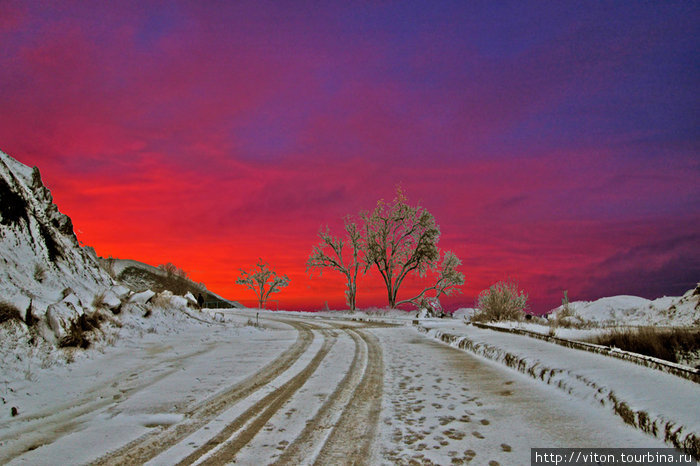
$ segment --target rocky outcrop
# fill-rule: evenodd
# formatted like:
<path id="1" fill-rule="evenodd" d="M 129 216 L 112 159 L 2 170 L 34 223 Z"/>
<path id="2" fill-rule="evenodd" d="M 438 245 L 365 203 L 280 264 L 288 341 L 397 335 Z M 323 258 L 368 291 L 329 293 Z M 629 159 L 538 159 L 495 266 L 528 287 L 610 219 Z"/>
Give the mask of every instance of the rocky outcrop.
<path id="1" fill-rule="evenodd" d="M 83 315 L 92 313 L 94 305 L 102 305 L 109 309 L 117 309 L 130 292 L 127 288 L 116 286 L 111 277 L 99 266 L 93 249 L 81 247 L 74 233 L 71 219 L 59 211 L 48 188 L 44 185 L 38 168 L 29 168 L 0 151 L 0 300 L 15 304 L 20 311 L 25 322 L 42 326 L 47 331 L 41 333 L 51 340 L 52 335 L 57 343 L 65 338 Z M 102 303 L 96 303 L 96 296 L 102 296 Z"/>

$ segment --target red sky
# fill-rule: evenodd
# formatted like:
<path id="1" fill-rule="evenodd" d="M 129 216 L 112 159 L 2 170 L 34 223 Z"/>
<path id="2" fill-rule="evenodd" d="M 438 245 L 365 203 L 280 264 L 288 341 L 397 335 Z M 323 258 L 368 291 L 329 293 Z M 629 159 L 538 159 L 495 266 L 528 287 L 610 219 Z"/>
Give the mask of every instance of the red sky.
<path id="1" fill-rule="evenodd" d="M 345 215 L 372 208 L 380 198 L 391 199 L 397 184 L 435 216 L 443 234 L 438 245 L 459 255 L 467 282 L 462 294 L 444 301 L 448 308 L 472 305 L 478 292 L 498 280 L 514 277 L 529 294 L 533 310 L 541 312 L 558 305 L 565 289 L 573 301 L 624 293 L 652 297 L 682 293 L 700 280 L 700 196 L 698 64 L 699 10 L 696 2 L 641 3 L 611 2 L 582 3 L 386 2 L 377 5 L 360 2 L 121 2 L 98 6 L 91 2 L 0 2 L 0 149 L 28 165 L 38 165 L 61 210 L 72 217 L 79 239 L 103 256 L 132 258 L 155 265 L 171 261 L 218 293 L 252 305 L 253 293 L 235 284 L 239 268 L 250 268 L 260 256 L 291 279 L 291 285 L 275 296 L 282 308 L 343 307 L 343 280 L 337 275 L 309 278 L 305 266 L 319 228 L 328 224 L 338 235 Z M 357 301 L 361 307 L 386 304 L 385 294 L 374 272 L 361 281 Z M 407 297 L 420 283 L 408 283 L 398 297 Z"/>

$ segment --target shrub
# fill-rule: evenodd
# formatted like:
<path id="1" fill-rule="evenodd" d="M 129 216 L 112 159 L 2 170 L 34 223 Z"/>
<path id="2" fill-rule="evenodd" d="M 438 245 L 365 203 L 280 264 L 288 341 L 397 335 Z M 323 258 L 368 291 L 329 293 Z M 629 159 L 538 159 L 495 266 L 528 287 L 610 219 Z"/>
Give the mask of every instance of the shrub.
<path id="1" fill-rule="evenodd" d="M 68 347 L 79 347 L 85 349 L 90 346 L 90 341 L 86 336 L 84 331 L 80 323 L 74 322 L 71 326 L 67 335 L 61 339 L 59 343 L 59 347 L 63 348 Z"/>
<path id="2" fill-rule="evenodd" d="M 156 295 L 151 299 L 151 303 L 154 307 L 161 308 L 168 308 L 172 307 L 172 299 L 173 295 L 167 292 L 163 292 Z"/>
<path id="3" fill-rule="evenodd" d="M 45 278 L 46 271 L 44 267 L 40 264 L 36 262 L 34 269 L 34 278 L 37 282 L 42 283 Z"/>
<path id="4" fill-rule="evenodd" d="M 477 312 L 471 320 L 480 321 L 522 320 L 525 314 L 525 310 L 527 307 L 527 294 L 523 291 L 518 289 L 517 283 L 512 281 L 502 281 L 493 285 L 487 290 L 483 290 L 479 295 L 477 305 Z"/>
<path id="5" fill-rule="evenodd" d="M 8 302 L 4 301 L 0 301 L 0 323 L 14 319 L 20 321 L 22 321 L 21 315 L 19 309 L 14 305 Z"/>
<path id="6" fill-rule="evenodd" d="M 94 309 L 98 309 L 102 307 L 105 296 L 105 291 L 101 291 L 94 296 L 92 303 L 92 305 Z"/>
<path id="7" fill-rule="evenodd" d="M 74 322 L 72 324 L 67 335 L 59 341 L 59 347 L 79 347 L 85 349 L 90 348 L 91 342 L 87 333 L 100 327 L 103 319 L 99 313 L 95 313 L 91 315 L 83 314 Z"/>

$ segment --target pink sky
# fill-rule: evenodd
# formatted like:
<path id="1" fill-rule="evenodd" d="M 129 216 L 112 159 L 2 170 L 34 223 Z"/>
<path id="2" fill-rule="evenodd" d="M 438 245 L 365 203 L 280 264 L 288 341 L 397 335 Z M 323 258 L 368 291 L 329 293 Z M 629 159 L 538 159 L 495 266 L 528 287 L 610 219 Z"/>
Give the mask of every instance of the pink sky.
<path id="1" fill-rule="evenodd" d="M 249 268 L 260 257 L 291 278 L 291 285 L 275 297 L 283 308 L 343 307 L 343 282 L 339 274 L 310 279 L 304 267 L 320 227 L 328 224 L 338 235 L 345 215 L 372 208 L 380 198 L 392 199 L 395 185 L 401 184 L 412 202 L 426 206 L 442 229 L 440 247 L 458 254 L 467 282 L 462 294 L 444 301 L 448 308 L 473 305 L 478 292 L 498 280 L 514 277 L 529 294 L 533 310 L 543 312 L 559 304 L 565 289 L 573 301 L 623 293 L 651 297 L 683 293 L 700 280 L 700 167 L 698 153 L 698 7 L 693 1 L 664 4 L 601 2 L 595 4 L 456 2 L 339 3 L 179 2 L 121 2 L 101 7 L 88 2 L 9 2 L 0 5 L 0 149 L 26 164 L 39 166 L 61 210 L 72 217 L 79 239 L 102 255 L 136 259 L 155 265 L 171 261 L 220 294 L 252 305 L 253 293 L 235 284 L 239 268 Z M 371 272 L 360 284 L 357 303 L 362 307 L 387 303 L 377 275 Z M 409 282 L 398 298 L 409 296 L 421 283 Z"/>

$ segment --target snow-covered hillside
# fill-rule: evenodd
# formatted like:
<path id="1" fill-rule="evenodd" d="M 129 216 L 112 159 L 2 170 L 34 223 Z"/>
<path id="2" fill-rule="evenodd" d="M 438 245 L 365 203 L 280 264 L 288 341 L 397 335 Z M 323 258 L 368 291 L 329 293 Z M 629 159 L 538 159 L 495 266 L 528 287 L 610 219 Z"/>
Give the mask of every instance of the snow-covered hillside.
<path id="1" fill-rule="evenodd" d="M 188 278 L 175 275 L 170 275 L 162 269 L 136 260 L 111 258 L 98 258 L 101 265 L 120 283 L 137 292 L 148 290 L 159 291 L 170 290 L 183 294 L 189 291 L 195 295 L 202 293 L 205 302 L 212 307 L 225 307 L 244 308 L 240 303 L 228 300 L 209 290 L 202 284 L 195 283 Z"/>
<path id="2" fill-rule="evenodd" d="M 4 301 L 6 308 L 15 307 L 21 319 L 38 327 L 40 335 L 53 343 L 64 337 L 70 326 L 89 311 L 97 301 L 106 300 L 107 307 L 114 306 L 128 291 L 116 285 L 106 272 L 99 267 L 94 250 L 80 246 L 74 233 L 71 219 L 60 212 L 54 203 L 50 191 L 43 185 L 38 168 L 29 168 L 0 151 L 0 301 Z"/>
<path id="3" fill-rule="evenodd" d="M 19 352 L 25 354 L 50 352 L 52 348 L 63 346 L 88 346 L 90 341 L 105 337 L 104 325 L 119 328 L 131 319 L 132 325 L 140 325 L 139 320 L 128 317 L 157 313 L 157 308 L 148 303 L 155 294 L 146 286 L 135 290 L 127 283 L 116 281 L 100 263 L 93 248 L 81 247 L 74 233 L 71 219 L 59 211 L 49 190 L 43 185 L 38 167 L 30 168 L 0 151 L 0 333 L 3 343 L 3 359 L 24 344 L 31 346 Z M 159 269 L 134 261 L 116 261 L 120 273 L 125 269 L 147 269 L 149 278 L 164 275 Z M 171 302 L 171 297 L 161 282 L 154 290 L 163 292 L 162 305 L 179 307 Z M 207 298 L 224 300 L 202 288 Z M 142 321 L 143 329 L 151 328 L 151 323 Z M 194 297 L 190 296 L 189 304 L 196 304 Z M 5 360 L 5 369 L 12 365 Z"/>
<path id="4" fill-rule="evenodd" d="M 569 303 L 569 308 L 573 313 L 573 320 L 588 322 L 600 325 L 636 325 L 685 326 L 700 325 L 700 283 L 697 288 L 687 291 L 682 297 L 663 297 L 658 299 L 650 300 L 634 296 L 618 296 L 602 298 L 595 301 L 578 301 Z M 552 311 L 548 318 L 554 319 L 566 312 L 563 306 L 559 306 Z"/>

